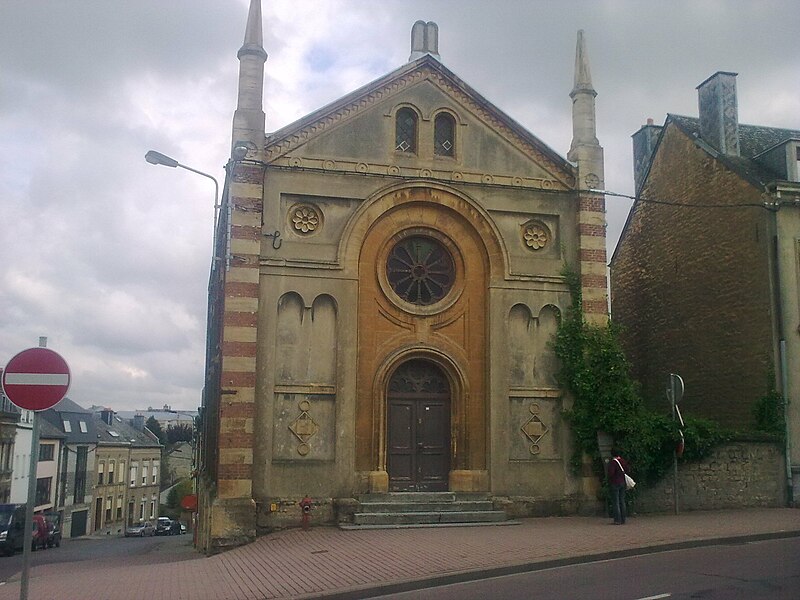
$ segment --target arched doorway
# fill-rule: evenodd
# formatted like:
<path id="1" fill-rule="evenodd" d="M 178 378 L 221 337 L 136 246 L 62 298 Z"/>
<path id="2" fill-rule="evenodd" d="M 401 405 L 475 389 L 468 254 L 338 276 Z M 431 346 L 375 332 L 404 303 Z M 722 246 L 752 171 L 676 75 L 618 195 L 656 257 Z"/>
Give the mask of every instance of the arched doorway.
<path id="1" fill-rule="evenodd" d="M 400 365 L 388 382 L 387 396 L 387 467 L 390 491 L 447 491 L 450 467 L 450 419 L 451 389 L 445 373 L 433 362 L 422 359 L 411 359 Z"/>

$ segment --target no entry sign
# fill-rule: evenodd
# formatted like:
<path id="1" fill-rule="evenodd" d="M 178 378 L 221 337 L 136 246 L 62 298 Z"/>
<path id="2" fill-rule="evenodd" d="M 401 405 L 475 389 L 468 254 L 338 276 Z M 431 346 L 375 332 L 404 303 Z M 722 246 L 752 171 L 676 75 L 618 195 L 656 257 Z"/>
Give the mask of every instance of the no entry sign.
<path id="1" fill-rule="evenodd" d="M 26 349 L 14 356 L 7 364 L 2 377 L 3 391 L 12 403 L 21 408 L 36 411 L 47 410 L 59 402 L 66 395 L 70 382 L 70 372 L 67 363 L 58 353 L 43 347 Z"/>

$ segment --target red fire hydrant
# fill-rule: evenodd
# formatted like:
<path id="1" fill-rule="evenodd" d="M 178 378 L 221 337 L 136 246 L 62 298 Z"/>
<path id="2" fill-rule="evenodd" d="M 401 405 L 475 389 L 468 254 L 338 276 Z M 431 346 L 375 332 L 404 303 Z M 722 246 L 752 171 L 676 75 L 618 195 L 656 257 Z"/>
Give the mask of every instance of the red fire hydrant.
<path id="1" fill-rule="evenodd" d="M 310 515 L 313 504 L 312 499 L 306 495 L 299 503 L 302 513 L 302 529 L 307 530 L 309 526 Z"/>

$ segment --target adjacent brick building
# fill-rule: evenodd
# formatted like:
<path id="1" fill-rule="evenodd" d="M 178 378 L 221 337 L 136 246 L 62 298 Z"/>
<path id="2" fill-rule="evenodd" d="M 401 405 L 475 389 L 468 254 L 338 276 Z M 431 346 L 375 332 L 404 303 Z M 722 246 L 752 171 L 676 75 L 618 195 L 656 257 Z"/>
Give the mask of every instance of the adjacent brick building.
<path id="1" fill-rule="evenodd" d="M 699 118 L 669 114 L 662 126 L 649 122 L 633 136 L 636 199 L 611 262 L 612 317 L 622 328 L 622 339 L 646 398 L 667 411 L 665 389 L 669 372 L 681 374 L 687 387 L 681 410 L 686 414 L 709 418 L 740 431 L 753 427 L 753 405 L 773 387 L 790 400 L 787 418 L 791 450 L 790 463 L 800 469 L 800 285 L 800 131 L 738 124 L 735 73 L 719 72 L 699 85 Z"/>

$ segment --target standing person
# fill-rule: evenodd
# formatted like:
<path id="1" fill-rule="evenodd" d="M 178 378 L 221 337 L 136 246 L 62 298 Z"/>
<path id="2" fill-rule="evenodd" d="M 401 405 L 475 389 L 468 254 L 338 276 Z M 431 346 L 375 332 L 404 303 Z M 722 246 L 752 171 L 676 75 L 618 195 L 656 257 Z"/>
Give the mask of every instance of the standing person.
<path id="1" fill-rule="evenodd" d="M 621 525 L 625 523 L 626 519 L 626 487 L 625 475 L 629 470 L 628 463 L 621 457 L 619 449 L 613 447 L 612 452 L 612 457 L 607 466 L 607 470 L 608 480 L 610 485 L 612 506 L 613 510 L 614 524 Z"/>

